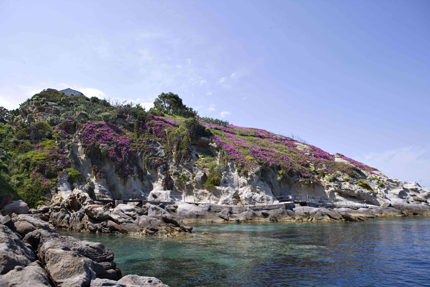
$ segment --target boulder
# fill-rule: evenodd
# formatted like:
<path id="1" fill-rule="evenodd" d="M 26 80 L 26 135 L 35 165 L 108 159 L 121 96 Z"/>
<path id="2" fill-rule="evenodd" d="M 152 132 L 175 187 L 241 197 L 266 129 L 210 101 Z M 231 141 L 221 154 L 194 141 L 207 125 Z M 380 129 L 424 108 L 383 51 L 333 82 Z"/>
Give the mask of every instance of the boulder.
<path id="1" fill-rule="evenodd" d="M 218 214 L 218 215 L 220 218 L 226 220 L 227 222 L 232 214 L 231 208 L 225 208 L 221 210 Z"/>
<path id="2" fill-rule="evenodd" d="M 102 205 L 87 205 L 84 210 L 85 212 L 89 217 L 98 221 L 102 221 L 106 220 L 110 218 L 110 211 L 105 209 Z"/>
<path id="3" fill-rule="evenodd" d="M 33 249 L 34 250 L 38 250 L 39 247 L 45 242 L 51 239 L 55 238 L 59 238 L 60 236 L 58 233 L 45 230 L 41 229 L 38 229 L 33 231 L 26 234 L 22 241 L 25 243 L 29 244 Z"/>
<path id="4" fill-rule="evenodd" d="M 163 223 L 160 219 L 152 217 L 146 216 L 140 216 L 137 221 L 138 226 L 141 228 L 148 228 L 155 229 L 162 225 Z"/>
<path id="5" fill-rule="evenodd" d="M 257 216 L 255 212 L 251 210 L 247 210 L 249 211 L 245 211 L 239 214 L 239 219 L 242 221 L 250 221 L 256 218 Z"/>
<path id="6" fill-rule="evenodd" d="M 164 215 L 169 215 L 169 213 L 165 210 L 162 208 L 151 204 L 147 204 L 148 216 L 153 216 L 160 217 Z"/>
<path id="7" fill-rule="evenodd" d="M 51 279 L 55 282 L 56 286 L 62 286 L 66 287 L 71 286 L 89 286 L 91 281 L 96 278 L 96 274 L 93 270 L 93 261 L 90 259 L 80 255 L 73 251 L 50 248 L 44 252 L 44 258 L 45 268 L 48 272 Z"/>
<path id="8" fill-rule="evenodd" d="M 118 224 L 133 223 L 134 219 L 126 214 L 120 209 L 114 209 L 109 215 L 110 219 L 111 219 Z"/>
<path id="9" fill-rule="evenodd" d="M 27 233 L 31 232 L 37 229 L 41 229 L 46 230 L 51 232 L 55 232 L 55 230 L 54 226 L 48 223 L 41 220 L 37 215 L 24 214 L 20 214 L 18 215 L 14 215 L 12 216 L 12 220 L 16 229 L 16 230 L 20 235 L 24 237 Z"/>
<path id="10" fill-rule="evenodd" d="M 27 214 L 29 210 L 29 208 L 27 204 L 23 201 L 21 200 L 17 200 L 19 201 L 13 201 L 10 203 L 4 206 L 1 210 L 1 214 L 4 215 L 12 215 L 13 213 L 18 214 Z"/>
<path id="11" fill-rule="evenodd" d="M 64 208 L 61 208 L 57 211 L 52 211 L 50 215 L 49 222 L 51 222 L 55 227 L 59 228 L 68 229 L 69 227 L 70 216 L 70 212 L 68 211 Z"/>
<path id="12" fill-rule="evenodd" d="M 40 250 L 40 255 L 43 259 L 43 253 L 47 250 L 52 248 L 59 249 L 69 250 L 77 252 L 80 255 L 84 256 L 93 260 L 96 262 L 113 261 L 114 257 L 113 252 L 100 243 L 86 241 L 82 241 L 70 236 L 54 236 L 42 243 L 43 245 Z"/>
<path id="13" fill-rule="evenodd" d="M 39 257 L 51 277 L 60 286 L 88 286 L 89 282 L 97 277 L 115 280 L 121 278 L 121 272 L 113 261 L 114 257 L 113 253 L 102 244 L 93 242 L 81 241 L 73 237 L 61 236 L 56 233 L 50 232 L 46 230 L 38 229 L 27 234 L 24 238 L 24 242 L 30 244 L 33 249 L 38 250 Z M 61 262 L 60 266 L 67 271 L 60 270 L 56 266 L 58 264 L 56 257 L 60 258 Z"/>
<path id="14" fill-rule="evenodd" d="M 343 216 L 339 213 L 335 211 L 331 210 L 329 210 L 326 213 L 331 219 L 336 220 L 342 220 L 343 218 Z"/>
<path id="15" fill-rule="evenodd" d="M 86 221 L 84 217 L 85 217 L 85 214 L 83 209 L 82 209 L 78 211 L 70 214 L 69 223 L 69 229 L 79 231 L 85 229 Z"/>
<path id="16" fill-rule="evenodd" d="M 17 266 L 6 274 L 1 277 L 6 285 L 7 286 L 24 286 L 39 287 L 52 286 L 50 282 L 47 274 L 45 270 L 41 267 L 39 262 L 37 261 L 25 267 Z"/>
<path id="17" fill-rule="evenodd" d="M 310 215 L 310 221 L 326 221 L 330 220 L 330 217 L 328 216 L 324 210 L 317 210 L 317 211 L 311 214 Z"/>
<path id="18" fill-rule="evenodd" d="M 119 204 L 115 207 L 114 212 L 120 211 L 127 215 L 127 216 L 131 217 L 135 219 L 138 214 L 137 210 L 140 209 L 137 207 L 132 205 L 126 204 Z"/>
<path id="19" fill-rule="evenodd" d="M 16 231 L 16 229 L 14 223 L 9 215 L 3 216 L 0 215 L 0 223 L 6 226 L 14 232 Z"/>
<path id="20" fill-rule="evenodd" d="M 126 275 L 117 282 L 125 285 L 128 287 L 136 286 L 155 287 L 167 287 L 169 286 L 165 284 L 164 285 L 162 281 L 154 277 L 149 277 L 134 275 Z"/>
<path id="21" fill-rule="evenodd" d="M 358 221 L 358 218 L 347 213 L 342 213 L 342 215 L 345 221 L 352 221 L 350 222 Z"/>
<path id="22" fill-rule="evenodd" d="M 36 260 L 35 254 L 19 239 L 17 235 L 4 225 L 0 224 L 0 274 L 5 274 L 12 270 L 17 266 L 21 266 L 23 267 L 28 266 L 32 262 Z"/>

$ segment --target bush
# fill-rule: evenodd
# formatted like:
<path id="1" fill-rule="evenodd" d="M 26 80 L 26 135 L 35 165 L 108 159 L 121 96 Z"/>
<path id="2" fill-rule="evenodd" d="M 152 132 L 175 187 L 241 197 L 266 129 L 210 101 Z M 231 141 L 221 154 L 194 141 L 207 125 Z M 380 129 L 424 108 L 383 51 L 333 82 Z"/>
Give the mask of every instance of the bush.
<path id="1" fill-rule="evenodd" d="M 349 181 L 351 180 L 347 177 L 344 177 L 344 181 L 350 182 Z"/>
<path id="2" fill-rule="evenodd" d="M 116 115 L 110 112 L 105 112 L 101 114 L 102 120 L 106 122 L 106 123 L 110 123 L 115 120 L 116 116 Z"/>
<path id="3" fill-rule="evenodd" d="M 191 118 L 189 119 L 185 119 L 184 124 L 185 127 L 188 132 L 189 132 L 190 136 L 196 138 L 194 137 L 210 136 L 210 130 L 208 134 L 208 132 L 207 129 L 202 125 L 199 122 L 196 118 Z"/>
<path id="4" fill-rule="evenodd" d="M 47 123 L 51 126 L 55 126 L 61 123 L 61 119 L 57 116 L 54 115 L 50 115 L 47 120 Z"/>
<path id="5" fill-rule="evenodd" d="M 378 185 L 379 187 L 383 187 L 383 183 L 381 182 L 379 182 Z"/>
<path id="6" fill-rule="evenodd" d="M 371 192 L 374 192 L 372 188 L 370 187 L 368 183 L 360 179 L 359 178 L 357 185 Z"/>
<path id="7" fill-rule="evenodd" d="M 226 127 L 228 127 L 229 123 L 228 121 L 224 121 L 217 119 L 215 119 L 207 117 L 199 117 L 199 120 L 206 123 L 218 125 Z"/>
<path id="8" fill-rule="evenodd" d="M 79 172 L 74 168 L 68 168 L 66 169 L 69 174 L 69 178 L 68 181 L 70 184 L 77 183 L 81 180 L 83 179 L 83 178 Z"/>
<path id="9" fill-rule="evenodd" d="M 212 166 L 207 180 L 204 185 L 205 188 L 211 188 L 215 186 L 219 186 L 221 183 L 221 175 L 217 173 L 216 168 L 216 166 Z"/>

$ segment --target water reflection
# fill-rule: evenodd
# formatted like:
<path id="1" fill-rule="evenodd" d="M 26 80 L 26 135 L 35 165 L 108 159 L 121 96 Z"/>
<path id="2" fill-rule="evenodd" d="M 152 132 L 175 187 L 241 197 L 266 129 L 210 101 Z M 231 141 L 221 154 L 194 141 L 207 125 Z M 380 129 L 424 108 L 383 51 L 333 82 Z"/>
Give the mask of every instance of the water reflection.
<path id="1" fill-rule="evenodd" d="M 78 238 L 101 242 L 114 251 L 116 262 L 125 274 L 138 274 L 157 277 L 172 286 L 284 286 L 288 285 L 333 286 L 337 285 L 360 286 L 381 286 L 405 284 L 424 285 L 430 278 L 428 274 L 430 251 L 430 218 L 403 218 L 401 219 L 381 219 L 358 223 L 334 223 L 322 224 L 296 223 L 219 225 L 199 226 L 194 227 L 197 236 L 172 239 L 143 239 L 114 235 L 72 234 Z M 210 235 L 201 235 L 207 231 Z"/>

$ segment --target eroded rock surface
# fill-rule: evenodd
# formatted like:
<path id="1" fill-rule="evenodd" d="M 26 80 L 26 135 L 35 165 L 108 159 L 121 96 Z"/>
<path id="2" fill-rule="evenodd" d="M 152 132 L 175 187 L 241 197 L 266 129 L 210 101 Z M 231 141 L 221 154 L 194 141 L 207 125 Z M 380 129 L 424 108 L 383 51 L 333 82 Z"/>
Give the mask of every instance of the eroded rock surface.
<path id="1" fill-rule="evenodd" d="M 116 266 L 113 253 L 102 244 L 78 240 L 73 237 L 59 235 L 51 224 L 43 221 L 35 214 L 13 214 L 11 218 L 7 216 L 1 216 L 0 221 L 9 225 L 0 224 L 0 286 L 33 286 L 38 287 L 49 286 L 166 286 L 160 280 L 151 277 L 127 276 L 124 283 L 117 281 L 122 279 L 121 271 Z"/>

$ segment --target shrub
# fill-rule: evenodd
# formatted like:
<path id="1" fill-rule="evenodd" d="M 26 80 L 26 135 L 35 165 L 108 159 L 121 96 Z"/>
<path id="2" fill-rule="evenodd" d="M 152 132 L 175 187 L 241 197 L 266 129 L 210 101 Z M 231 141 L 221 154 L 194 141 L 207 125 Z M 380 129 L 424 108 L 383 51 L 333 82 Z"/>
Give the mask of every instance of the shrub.
<path id="1" fill-rule="evenodd" d="M 209 129 L 209 134 L 206 128 L 202 125 L 199 122 L 196 118 L 191 118 L 189 119 L 185 119 L 184 124 L 184 125 L 186 129 L 189 133 L 191 137 L 196 138 L 203 136 L 211 136 L 210 131 Z"/>
<path id="2" fill-rule="evenodd" d="M 177 175 L 177 180 L 181 182 L 184 182 L 188 180 L 188 176 L 185 174 L 181 173 L 181 175 L 180 173 L 178 177 Z"/>
<path id="3" fill-rule="evenodd" d="M 71 184 L 79 182 L 83 178 L 79 172 L 74 168 L 68 168 L 66 169 L 69 174 L 69 177 L 68 182 Z"/>
<path id="4" fill-rule="evenodd" d="M 35 170 L 30 174 L 30 178 L 26 179 L 24 183 L 23 189 L 22 189 L 20 194 L 25 202 L 32 208 L 36 207 L 39 202 L 47 198 L 44 196 L 49 193 L 51 188 L 55 185 L 55 181 L 51 181 L 46 178 L 36 170 Z"/>
<path id="5" fill-rule="evenodd" d="M 379 182 L 378 185 L 379 187 L 383 187 L 383 183 L 381 182 Z"/>
<path id="6" fill-rule="evenodd" d="M 106 123 L 110 123 L 115 120 L 116 116 L 114 113 L 109 112 L 105 112 L 101 114 L 101 116 L 102 120 L 106 122 Z"/>
<path id="7" fill-rule="evenodd" d="M 359 178 L 357 185 L 371 192 L 373 192 L 373 190 L 369 185 L 368 183 L 360 179 Z"/>
<path id="8" fill-rule="evenodd" d="M 199 117 L 199 120 L 206 123 L 213 124 L 225 127 L 228 127 L 229 123 L 228 121 L 224 121 L 217 119 L 215 119 L 207 117 Z"/>
<path id="9" fill-rule="evenodd" d="M 349 181 L 351 180 L 347 177 L 344 177 L 344 181 L 350 182 Z"/>
<path id="10" fill-rule="evenodd" d="M 213 166 L 212 166 L 210 170 L 210 172 L 207 180 L 204 185 L 205 188 L 210 188 L 215 186 L 219 186 L 221 183 L 221 175 L 218 174 L 215 169 L 217 168 Z"/>
<path id="11" fill-rule="evenodd" d="M 47 120 L 47 123 L 51 126 L 55 126 L 61 123 L 61 119 L 57 116 L 54 115 L 50 115 Z"/>

